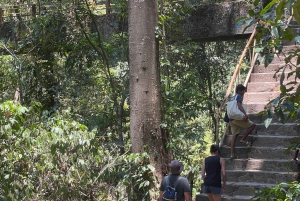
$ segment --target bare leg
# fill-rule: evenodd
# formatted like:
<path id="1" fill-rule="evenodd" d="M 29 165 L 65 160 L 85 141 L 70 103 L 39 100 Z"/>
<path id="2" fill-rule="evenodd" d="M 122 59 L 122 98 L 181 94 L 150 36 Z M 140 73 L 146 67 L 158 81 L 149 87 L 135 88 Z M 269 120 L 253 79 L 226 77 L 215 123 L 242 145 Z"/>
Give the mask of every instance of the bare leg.
<path id="1" fill-rule="evenodd" d="M 214 198 L 212 194 L 211 193 L 207 193 L 207 195 L 209 199 L 209 201 L 214 201 Z"/>
<path id="2" fill-rule="evenodd" d="M 233 135 L 231 141 L 231 157 L 235 157 L 235 145 L 237 137 L 239 134 L 235 134 L 237 135 Z"/>
<path id="3" fill-rule="evenodd" d="M 245 140 L 249 134 L 253 131 L 256 126 L 255 124 L 252 124 L 252 126 L 248 128 L 246 132 L 240 141 L 241 142 L 246 142 L 246 140 Z"/>
<path id="4" fill-rule="evenodd" d="M 213 194 L 213 200 L 216 201 L 221 201 L 221 194 Z"/>

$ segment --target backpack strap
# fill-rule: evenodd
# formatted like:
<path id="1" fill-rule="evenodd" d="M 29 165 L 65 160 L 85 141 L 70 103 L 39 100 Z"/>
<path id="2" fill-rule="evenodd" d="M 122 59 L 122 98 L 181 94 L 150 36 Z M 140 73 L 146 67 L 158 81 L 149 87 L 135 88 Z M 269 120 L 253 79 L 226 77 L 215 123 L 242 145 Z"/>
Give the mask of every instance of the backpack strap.
<path id="1" fill-rule="evenodd" d="M 182 178 L 180 175 L 179 178 L 175 181 L 174 186 L 174 187 L 176 191 L 176 187 Z M 167 176 L 167 186 L 170 185 L 169 176 Z"/>

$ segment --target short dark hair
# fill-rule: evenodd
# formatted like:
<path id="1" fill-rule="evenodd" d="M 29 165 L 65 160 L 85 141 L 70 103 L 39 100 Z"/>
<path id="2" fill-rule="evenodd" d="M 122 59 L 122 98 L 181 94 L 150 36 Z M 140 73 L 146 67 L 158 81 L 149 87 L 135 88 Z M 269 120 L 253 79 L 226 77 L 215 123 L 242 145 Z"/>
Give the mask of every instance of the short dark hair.
<path id="1" fill-rule="evenodd" d="M 246 90 L 246 87 L 241 84 L 238 84 L 236 87 L 235 91 L 237 94 L 239 90 L 240 91 Z"/>
<path id="2" fill-rule="evenodd" d="M 219 145 L 213 144 L 212 146 L 211 144 L 210 152 L 213 153 L 220 150 Z"/>

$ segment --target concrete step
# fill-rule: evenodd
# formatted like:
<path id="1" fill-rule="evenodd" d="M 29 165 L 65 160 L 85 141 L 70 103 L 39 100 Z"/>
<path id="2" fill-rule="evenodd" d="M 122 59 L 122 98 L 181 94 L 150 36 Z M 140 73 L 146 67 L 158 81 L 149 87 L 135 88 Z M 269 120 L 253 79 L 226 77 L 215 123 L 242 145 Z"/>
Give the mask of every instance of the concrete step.
<path id="1" fill-rule="evenodd" d="M 285 66 L 285 64 L 279 63 L 273 63 L 269 64 L 266 68 L 264 65 L 260 65 L 254 66 L 253 71 L 253 73 L 273 73 L 273 74 L 281 67 Z M 289 72 L 295 70 L 296 68 L 297 67 L 293 66 L 290 68 L 291 67 L 286 68 L 285 72 Z"/>
<path id="2" fill-rule="evenodd" d="M 272 122 L 267 129 L 264 123 L 256 123 L 256 127 L 254 131 L 247 137 L 258 135 L 267 136 L 271 136 L 275 137 L 280 136 L 299 136 L 300 134 L 300 123 L 286 123 L 284 124 L 280 123 Z M 247 129 L 242 129 L 240 133 L 240 136 L 243 136 Z"/>
<path id="3" fill-rule="evenodd" d="M 276 186 L 276 184 L 274 183 L 267 183 L 249 182 L 227 182 L 226 189 L 226 195 L 231 196 L 229 197 L 238 196 L 254 196 L 255 192 L 255 191 L 259 190 L 263 188 L 270 188 Z"/>
<path id="4" fill-rule="evenodd" d="M 225 194 L 222 194 L 221 197 L 221 201 L 247 201 L 252 200 L 250 199 L 254 196 L 241 196 L 243 195 L 233 196 L 231 197 Z M 206 194 L 197 194 L 196 197 L 196 201 L 209 201 L 209 200 Z"/>
<path id="5" fill-rule="evenodd" d="M 249 117 L 249 114 L 257 114 L 262 111 L 266 110 L 267 106 L 269 102 L 270 101 L 265 101 L 267 102 L 253 102 L 249 103 L 251 102 L 246 103 L 247 107 L 247 111 L 246 111 Z"/>
<path id="6" fill-rule="evenodd" d="M 267 115 L 257 115 L 257 113 L 248 113 L 248 116 L 250 120 L 257 124 L 261 124 L 264 125 L 264 121 L 267 119 Z M 280 119 L 277 115 L 273 114 L 272 120 L 272 124 L 276 125 L 281 124 L 281 120 Z M 295 120 L 293 119 L 287 119 L 285 123 L 295 123 Z M 250 109 L 251 107 L 251 105 L 247 105 L 247 111 L 249 107 Z M 300 114 L 295 118 L 300 119 Z"/>
<path id="7" fill-rule="evenodd" d="M 270 64 L 285 64 L 285 59 L 286 59 L 288 55 L 284 56 L 284 54 L 282 53 L 278 54 L 280 55 L 276 54 L 275 53 L 274 58 Z M 290 62 L 292 63 L 296 63 L 297 61 L 297 57 L 292 57 L 294 58 L 291 58 Z"/>
<path id="8" fill-rule="evenodd" d="M 259 147 L 253 146 L 248 152 L 248 158 L 259 159 L 285 159 L 289 160 L 293 158 L 295 152 L 293 151 L 286 152 L 287 147 L 282 147 L 275 145 L 273 146 L 275 147 Z"/>
<path id="9" fill-rule="evenodd" d="M 271 123 L 268 128 L 266 128 L 264 123 L 259 123 L 261 124 L 256 124 L 257 128 L 257 134 L 260 135 L 270 135 L 275 137 L 276 136 L 299 136 L 300 132 L 300 125 L 296 123 L 284 123 L 286 124 L 278 123 Z"/>
<path id="10" fill-rule="evenodd" d="M 300 166 L 300 163 L 296 162 L 292 160 L 277 159 L 237 159 L 231 160 L 228 158 L 224 158 L 225 160 L 226 166 L 226 170 L 243 170 L 241 171 L 248 170 L 254 170 L 275 171 L 283 171 L 281 172 L 291 171 L 295 172 L 299 170 Z"/>
<path id="11" fill-rule="evenodd" d="M 263 147 L 272 146 L 276 145 L 277 146 L 287 147 L 291 146 L 293 142 L 297 142 L 300 141 L 300 140 L 299 136 L 281 136 L 263 135 L 256 135 L 258 136 L 253 136 L 253 144 L 254 146 Z"/>
<path id="12" fill-rule="evenodd" d="M 272 73 L 252 73 L 250 77 L 249 82 L 279 82 L 281 77 L 282 72 L 280 72 L 276 74 Z M 284 81 L 288 81 L 290 82 L 295 80 L 295 74 L 290 76 L 291 77 L 287 78 L 287 74 L 286 72 Z"/>
<path id="13" fill-rule="evenodd" d="M 226 170 L 227 177 L 228 181 L 233 182 L 257 182 L 262 184 L 265 183 L 274 183 L 278 184 L 284 182 L 291 182 L 295 180 L 297 176 L 298 172 L 284 172 L 272 171 L 252 170 L 243 170 L 245 171 L 237 170 Z"/>
<path id="14" fill-rule="evenodd" d="M 247 86 L 247 93 L 252 92 L 280 92 L 280 82 L 249 82 Z M 284 83 L 288 89 L 292 87 L 292 85 L 286 85 L 289 82 L 284 82 Z M 294 86 L 296 87 L 299 86 L 300 82 L 299 83 L 298 85 L 293 85 Z"/>
<path id="15" fill-rule="evenodd" d="M 248 158 L 255 159 L 273 159 L 277 160 L 278 159 L 282 159 L 291 160 L 294 156 L 294 151 L 285 152 L 287 148 L 288 147 L 281 147 L 274 145 L 274 147 L 261 147 L 253 146 L 249 148 L 243 145 L 241 146 L 238 144 L 235 148 L 235 153 L 239 160 L 240 159 L 250 159 Z M 231 148 L 229 147 L 231 146 L 223 145 L 221 151 L 221 157 L 226 158 L 230 158 L 231 152 Z"/>
<path id="16" fill-rule="evenodd" d="M 291 146 L 293 142 L 297 142 L 300 141 L 299 135 L 290 136 L 286 136 L 276 135 L 278 136 L 270 135 L 265 135 L 264 133 L 257 131 L 258 134 L 256 135 L 249 135 L 246 140 L 249 141 L 253 140 L 253 146 L 264 147 L 277 145 L 276 146 L 288 147 Z M 224 145 L 230 146 L 233 135 L 227 135 L 224 140 Z M 236 140 L 236 146 L 241 146 L 244 145 L 240 143 L 241 138 L 243 137 L 243 133 L 239 135 Z"/>
<path id="17" fill-rule="evenodd" d="M 255 102 L 260 102 L 264 103 L 273 100 L 279 96 L 280 96 L 280 92 L 248 92 L 244 94 L 244 97 L 243 102 L 246 104 L 248 104 L 252 102 L 257 103 Z"/>

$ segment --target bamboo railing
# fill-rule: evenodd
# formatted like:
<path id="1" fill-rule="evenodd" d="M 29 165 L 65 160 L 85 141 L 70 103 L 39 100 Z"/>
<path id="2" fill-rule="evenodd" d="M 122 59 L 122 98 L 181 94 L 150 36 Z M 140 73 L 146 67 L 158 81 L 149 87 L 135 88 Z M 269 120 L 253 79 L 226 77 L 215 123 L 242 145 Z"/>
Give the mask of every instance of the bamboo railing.
<path id="1" fill-rule="evenodd" d="M 246 54 L 247 50 L 249 50 L 249 48 L 252 42 L 254 42 L 254 47 L 255 45 L 255 41 L 253 40 L 256 33 L 256 27 L 255 27 L 253 32 L 250 37 L 245 47 L 233 74 L 233 75 L 229 83 L 226 93 L 222 102 L 219 108 L 217 109 L 216 114 L 216 121 L 217 119 L 216 128 L 215 138 L 216 140 L 216 144 L 220 144 L 221 147 L 227 133 L 229 129 L 229 125 L 227 125 L 227 126 L 224 133 L 223 134 L 220 142 L 218 141 L 219 133 L 219 129 L 220 115 L 223 108 L 228 100 L 229 96 L 231 92 L 232 86 L 236 79 L 237 75 L 239 72 L 241 64 Z M 255 53 L 253 57 L 251 59 L 251 65 L 244 83 L 244 86 L 247 86 L 248 83 L 256 61 L 259 55 L 259 53 Z M 292 14 L 287 18 L 287 19 L 286 23 L 289 24 L 293 18 L 293 8 L 290 13 Z M 258 23 L 264 24 L 267 22 L 264 22 L 260 20 Z"/>
<path id="2" fill-rule="evenodd" d="M 228 99 L 231 92 L 232 86 L 234 83 L 240 70 L 240 67 L 242 63 L 245 56 L 246 56 L 247 52 L 249 49 L 251 44 L 252 44 L 254 37 L 256 33 L 255 28 L 249 39 L 244 49 L 236 67 L 232 77 L 228 85 L 228 87 L 226 93 L 222 102 L 216 113 L 216 132 L 215 134 L 216 144 L 218 144 L 222 145 L 223 140 L 226 134 L 222 135 L 221 143 L 220 144 L 218 140 L 219 138 L 219 129 L 220 115 Z M 255 60 L 257 59 L 257 55 L 256 54 L 253 58 L 252 56 L 251 66 L 249 71 L 247 77 L 250 77 L 253 67 L 255 64 Z M 225 131 L 225 132 L 225 134 L 228 130 L 228 125 Z M 247 84 L 248 83 L 245 83 L 245 87 Z"/>

